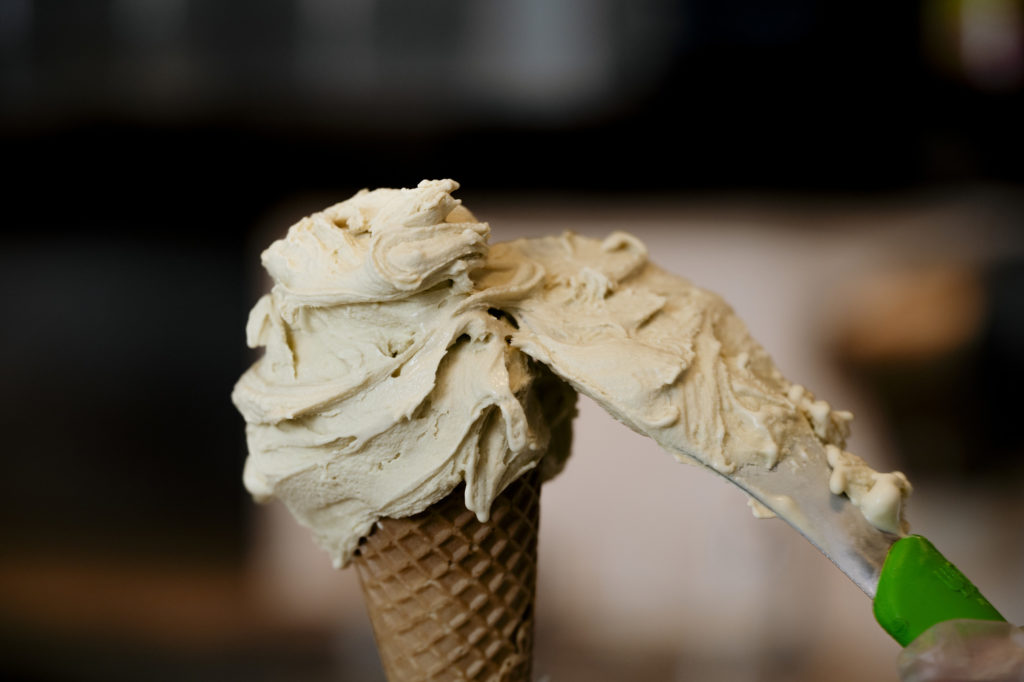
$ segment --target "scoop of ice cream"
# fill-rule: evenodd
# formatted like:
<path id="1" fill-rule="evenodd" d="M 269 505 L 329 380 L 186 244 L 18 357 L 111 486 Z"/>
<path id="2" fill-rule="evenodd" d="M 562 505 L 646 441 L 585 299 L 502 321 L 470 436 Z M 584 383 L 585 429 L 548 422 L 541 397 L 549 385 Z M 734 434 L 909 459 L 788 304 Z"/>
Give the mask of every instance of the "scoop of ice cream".
<path id="1" fill-rule="evenodd" d="M 232 398 L 246 420 L 249 451 L 243 482 L 256 499 L 280 498 L 340 566 L 348 562 L 359 541 L 379 518 L 411 516 L 443 498 L 464 480 L 466 506 L 484 520 L 497 493 L 544 458 L 546 475 L 554 475 L 568 453 L 568 430 L 576 395 L 543 367 L 506 342 L 503 324 L 477 295 L 467 272 L 484 261 L 489 226 L 478 222 L 450 194 L 458 185 L 452 181 L 422 182 L 417 189 L 366 191 L 299 222 L 263 253 L 263 262 L 276 284 L 253 308 L 247 327 L 248 344 L 267 351 L 238 382 Z"/>

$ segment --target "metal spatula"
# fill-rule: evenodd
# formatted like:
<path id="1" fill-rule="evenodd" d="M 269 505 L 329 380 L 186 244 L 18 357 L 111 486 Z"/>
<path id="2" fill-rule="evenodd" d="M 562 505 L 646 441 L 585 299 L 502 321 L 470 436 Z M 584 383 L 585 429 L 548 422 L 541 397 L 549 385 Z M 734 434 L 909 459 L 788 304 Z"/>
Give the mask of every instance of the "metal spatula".
<path id="1" fill-rule="evenodd" d="M 832 494 L 828 485 L 830 472 L 822 446 L 817 440 L 808 437 L 795 448 L 803 457 L 786 457 L 772 470 L 754 466 L 742 467 L 725 476 L 796 529 L 825 555 L 873 600 L 875 616 L 882 627 L 903 646 L 936 623 L 954 619 L 1005 620 L 962 573 L 939 553 L 929 541 L 918 535 L 902 537 L 882 531 L 871 525 L 847 497 Z"/>

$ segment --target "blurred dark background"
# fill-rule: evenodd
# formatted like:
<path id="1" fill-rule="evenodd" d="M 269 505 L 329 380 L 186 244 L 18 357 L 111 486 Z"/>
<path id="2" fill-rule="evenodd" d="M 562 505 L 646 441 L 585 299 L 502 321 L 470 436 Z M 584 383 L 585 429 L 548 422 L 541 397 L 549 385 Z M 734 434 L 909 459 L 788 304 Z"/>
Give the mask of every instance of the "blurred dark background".
<path id="1" fill-rule="evenodd" d="M 427 177 L 456 177 L 468 206 L 475 197 L 548 197 L 629 202 L 653 196 L 681 201 L 751 196 L 885 202 L 893 196 L 975 186 L 991 187 L 1005 207 L 1024 185 L 1024 4 L 1015 0 L 933 0 L 845 3 L 804 0 L 522 0 L 518 2 L 381 0 L 0 0 L 0 148 L 7 173 L 1 206 L 0 285 L 5 293 L 0 342 L 0 426 L 7 435 L 0 487 L 0 558 L 6 558 L 8 615 L 0 614 L 11 647 L 0 647 L 0 663 L 28 679 L 231 679 L 231 662 L 185 664 L 141 655 L 116 674 L 101 653 L 94 671 L 40 655 L 52 633 L 17 610 L 20 579 L 36 578 L 39 594 L 65 599 L 39 576 L 73 556 L 109 560 L 154 565 L 238 567 L 246 560 L 250 503 L 238 481 L 245 449 L 241 421 L 226 397 L 251 358 L 242 346 L 244 321 L 260 285 L 256 264 L 268 215 L 283 215 L 277 234 L 300 215 L 287 213 L 297 196 L 345 197 L 361 187 L 410 186 Z M 1020 272 L 1010 263 L 985 281 L 999 282 L 1001 336 L 990 341 L 1004 351 L 1020 338 Z M 907 386 L 882 363 L 875 386 Z M 80 641 L 73 608 L 62 616 L 68 640 Z M 892 410 L 916 399 L 888 389 Z M 99 588 L 71 576 L 68 594 Z M 282 654 L 286 671 L 312 659 Z M 1005 357 L 988 373 L 1005 384 Z M 260 648 L 245 638 L 239 660 Z M 151 676 L 153 660 L 164 664 L 165 677 Z M 1020 214 L 1009 212 L 1003 222 L 1020 225 Z M 215 578 L 209 592 L 225 597 Z M 110 594 L 123 590 L 115 575 Z"/>

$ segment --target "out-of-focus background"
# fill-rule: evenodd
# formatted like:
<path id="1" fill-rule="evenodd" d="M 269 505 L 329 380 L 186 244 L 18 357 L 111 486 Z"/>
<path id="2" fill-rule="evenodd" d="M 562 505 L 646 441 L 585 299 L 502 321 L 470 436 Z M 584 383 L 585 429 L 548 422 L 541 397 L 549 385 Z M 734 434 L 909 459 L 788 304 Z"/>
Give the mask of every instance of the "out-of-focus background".
<path id="1" fill-rule="evenodd" d="M 411 186 L 423 178 L 454 177 L 465 202 L 502 239 L 572 230 L 596 236 L 626 228 L 647 241 L 656 262 L 726 296 L 789 377 L 857 416 L 851 448 L 879 468 L 904 470 L 916 486 L 908 518 L 966 572 L 1011 621 L 1024 624 L 1024 449 L 1019 441 L 1024 368 L 1024 4 L 1019 0 L 931 0 L 843 3 L 802 0 L 442 0 L 0 0 L 0 148 L 7 179 L 1 197 L 0 416 L 4 437 L 0 497 L 0 673 L 23 680 L 383 680 L 353 571 L 337 572 L 277 504 L 257 509 L 241 488 L 243 423 L 227 399 L 234 381 L 254 358 L 244 346 L 245 315 L 264 287 L 258 252 L 300 217 L 370 186 Z M 737 489 L 672 459 L 583 401 L 572 461 L 543 497 L 537 675 L 548 680 L 894 681 L 897 646 L 875 625 L 865 596 L 782 522 L 753 520 Z"/>

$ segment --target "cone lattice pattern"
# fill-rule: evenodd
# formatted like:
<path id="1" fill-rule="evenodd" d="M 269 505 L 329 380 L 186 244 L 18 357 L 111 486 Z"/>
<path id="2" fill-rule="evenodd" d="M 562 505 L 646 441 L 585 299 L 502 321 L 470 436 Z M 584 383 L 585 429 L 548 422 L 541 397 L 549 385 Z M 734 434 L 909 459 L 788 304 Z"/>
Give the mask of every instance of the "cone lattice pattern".
<path id="1" fill-rule="evenodd" d="M 538 525 L 540 482 L 534 471 L 509 486 L 492 506 L 490 521 L 481 524 L 465 507 L 462 487 L 423 513 L 407 519 L 383 519 L 361 546 L 355 560 L 384 668 L 390 682 L 457 680 L 517 682 L 530 680 L 532 661 L 533 615 L 536 575 L 536 542 Z"/>

